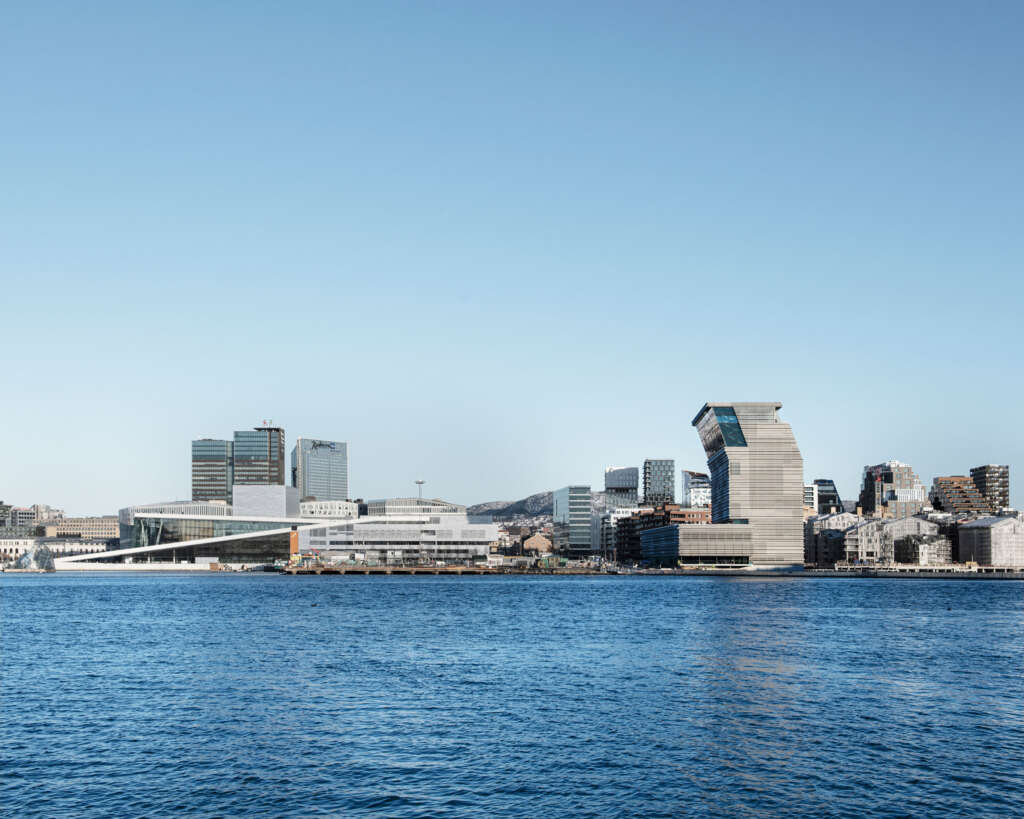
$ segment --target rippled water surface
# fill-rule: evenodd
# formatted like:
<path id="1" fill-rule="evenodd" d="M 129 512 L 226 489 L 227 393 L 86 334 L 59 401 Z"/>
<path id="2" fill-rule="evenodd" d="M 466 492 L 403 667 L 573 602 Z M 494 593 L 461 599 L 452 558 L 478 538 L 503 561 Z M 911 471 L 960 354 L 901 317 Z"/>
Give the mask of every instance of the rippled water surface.
<path id="1" fill-rule="evenodd" d="M 1021 815 L 1024 811 L 1024 582 L 643 578 L 161 576 L 56 574 L 2 576 L 2 774 L 0 813 L 6 816 L 555 816 L 806 815 L 882 816 Z"/>

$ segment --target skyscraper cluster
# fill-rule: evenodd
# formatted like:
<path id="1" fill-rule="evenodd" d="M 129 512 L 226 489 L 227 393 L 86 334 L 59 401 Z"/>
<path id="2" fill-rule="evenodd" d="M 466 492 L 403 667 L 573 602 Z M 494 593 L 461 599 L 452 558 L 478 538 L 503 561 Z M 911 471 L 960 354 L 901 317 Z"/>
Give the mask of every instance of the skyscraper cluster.
<path id="1" fill-rule="evenodd" d="M 299 437 L 292 451 L 290 469 L 285 464 L 285 432 L 283 428 L 266 423 L 253 429 L 234 431 L 232 441 L 206 438 L 192 441 L 192 501 L 233 503 L 233 486 L 284 486 L 287 482 L 298 490 L 301 499 L 324 501 L 348 499 L 348 443 Z"/>

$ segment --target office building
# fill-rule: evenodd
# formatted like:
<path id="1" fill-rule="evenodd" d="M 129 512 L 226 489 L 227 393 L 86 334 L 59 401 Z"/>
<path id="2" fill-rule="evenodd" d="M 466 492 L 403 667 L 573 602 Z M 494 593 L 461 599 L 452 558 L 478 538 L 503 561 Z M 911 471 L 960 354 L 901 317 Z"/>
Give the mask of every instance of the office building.
<path id="1" fill-rule="evenodd" d="M 932 488 L 929 494 L 930 501 L 934 509 L 955 514 L 988 514 L 998 510 L 993 508 L 991 504 L 977 488 L 973 480 L 966 476 L 941 476 L 934 478 Z"/>
<path id="2" fill-rule="evenodd" d="M 112 516 L 80 517 L 66 517 L 53 520 L 41 525 L 46 537 L 57 538 L 75 537 L 96 540 L 117 539 L 119 535 L 118 517 Z"/>
<path id="3" fill-rule="evenodd" d="M 790 426 L 778 417 L 781 402 L 706 403 L 693 420 L 706 452 L 712 488 L 711 525 L 681 524 L 664 528 L 672 531 L 643 536 L 642 550 L 647 542 L 646 559 L 659 564 L 705 564 L 748 566 L 754 570 L 803 566 L 803 461 Z"/>
<path id="4" fill-rule="evenodd" d="M 817 489 L 817 506 L 819 515 L 826 515 L 840 513 L 844 511 L 844 506 L 837 489 L 836 485 L 832 479 L 815 479 L 813 482 Z"/>
<path id="5" fill-rule="evenodd" d="M 35 512 L 32 508 L 18 507 L 11 507 L 8 513 L 9 526 L 13 528 L 22 527 L 32 527 L 35 523 Z"/>
<path id="6" fill-rule="evenodd" d="M 233 481 L 232 441 L 208 439 L 192 440 L 192 500 L 197 502 L 220 501 L 226 503 L 231 503 L 231 489 Z"/>
<path id="7" fill-rule="evenodd" d="M 643 496 L 644 505 L 650 506 L 675 502 L 675 462 L 671 459 L 646 459 L 643 464 Z"/>
<path id="8" fill-rule="evenodd" d="M 299 437 L 296 442 L 291 454 L 292 485 L 298 489 L 300 498 L 307 500 L 330 501 L 343 501 L 349 499 L 348 466 L 348 456 L 347 443 Z"/>
<path id="9" fill-rule="evenodd" d="M 639 471 L 637 467 L 608 467 L 605 471 L 605 504 L 607 509 L 613 509 L 637 506 L 638 497 Z"/>
<path id="10" fill-rule="evenodd" d="M 1009 483 L 1009 466 L 990 464 L 973 468 L 969 471 L 971 478 L 979 492 L 986 498 L 990 507 L 995 511 L 1010 508 Z"/>
<path id="11" fill-rule="evenodd" d="M 32 509 L 35 523 L 40 524 L 50 521 L 54 521 L 64 517 L 64 511 L 45 504 L 33 504 Z"/>
<path id="12" fill-rule="evenodd" d="M 283 428 L 270 426 L 260 426 L 251 430 L 235 431 L 232 449 L 233 465 L 233 485 L 285 485 L 285 441 Z"/>
<path id="13" fill-rule="evenodd" d="M 988 516 L 959 525 L 959 560 L 966 562 L 975 562 L 981 565 L 1020 569 L 1024 569 L 1024 521 L 1016 517 L 998 517 Z"/>
<path id="14" fill-rule="evenodd" d="M 591 528 L 591 490 L 589 485 L 569 485 L 553 492 L 553 543 L 556 551 L 577 558 L 589 555 L 592 551 Z"/>
<path id="15" fill-rule="evenodd" d="M 865 466 L 864 470 L 859 502 L 863 514 L 870 516 L 898 519 L 915 515 L 923 509 L 927 500 L 925 487 L 909 465 L 894 460 L 871 466 Z"/>
<path id="16" fill-rule="evenodd" d="M 707 474 L 688 470 L 683 470 L 681 474 L 682 480 L 682 506 L 688 508 L 711 507 L 711 482 Z"/>

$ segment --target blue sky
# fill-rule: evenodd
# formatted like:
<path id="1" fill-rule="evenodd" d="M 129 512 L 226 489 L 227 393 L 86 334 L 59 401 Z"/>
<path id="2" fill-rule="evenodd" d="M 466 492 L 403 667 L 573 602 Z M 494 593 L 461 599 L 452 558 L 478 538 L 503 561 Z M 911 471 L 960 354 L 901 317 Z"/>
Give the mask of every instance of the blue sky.
<path id="1" fill-rule="evenodd" d="M 269 418 L 298 434 L 350 441 L 353 494 L 370 498 L 410 493 L 421 476 L 427 493 L 467 503 L 517 497 L 576 481 L 601 482 L 604 467 L 674 456 L 679 467 L 702 468 L 705 460 L 690 421 L 705 400 L 779 400 L 803 451 L 807 479 L 830 476 L 852 497 L 863 465 L 894 458 L 911 463 L 925 481 L 987 462 L 1010 463 L 1013 501 L 1024 506 L 1020 316 L 1024 297 L 1022 50 L 1024 7 L 1018 3 L 279 3 L 33 4 L 5 5 L 1 30 L 0 263 L 7 442 L 0 471 L 0 499 L 19 504 L 47 502 L 74 513 L 107 514 L 127 504 L 188 497 L 190 439 L 225 436 Z"/>

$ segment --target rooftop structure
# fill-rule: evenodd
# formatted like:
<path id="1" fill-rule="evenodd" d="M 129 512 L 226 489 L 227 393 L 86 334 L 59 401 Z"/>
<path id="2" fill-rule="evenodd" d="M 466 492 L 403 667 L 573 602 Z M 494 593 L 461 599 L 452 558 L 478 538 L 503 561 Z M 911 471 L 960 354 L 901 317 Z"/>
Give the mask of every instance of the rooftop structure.
<path id="1" fill-rule="evenodd" d="M 440 499 L 408 498 L 392 498 L 367 501 L 365 515 L 372 517 L 401 515 L 446 514 L 466 514 L 465 506 L 444 501 Z"/>
<path id="2" fill-rule="evenodd" d="M 345 500 L 318 501 L 299 501 L 299 511 L 301 518 L 316 517 L 343 519 L 359 517 L 359 503 Z"/>

